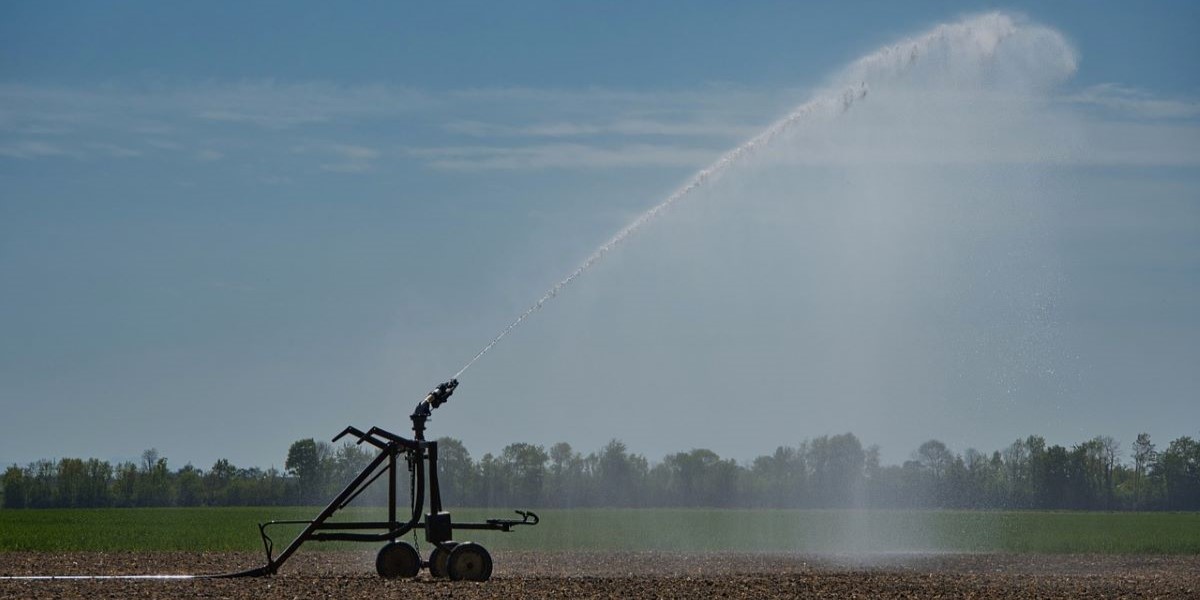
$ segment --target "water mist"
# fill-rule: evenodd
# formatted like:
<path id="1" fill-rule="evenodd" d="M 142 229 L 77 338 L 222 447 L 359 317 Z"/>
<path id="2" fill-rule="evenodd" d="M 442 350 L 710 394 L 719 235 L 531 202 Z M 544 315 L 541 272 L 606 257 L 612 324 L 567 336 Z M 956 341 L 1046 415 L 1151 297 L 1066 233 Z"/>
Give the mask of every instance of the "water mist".
<path id="1" fill-rule="evenodd" d="M 866 98 L 873 81 L 901 78 L 920 67 L 934 70 L 955 68 L 957 76 L 986 78 L 989 69 L 1006 67 L 992 65 L 998 52 L 1017 45 L 1023 59 L 1041 60 L 1040 56 L 1030 53 L 1030 46 L 1043 45 L 1055 53 L 1051 79 L 1073 72 L 1075 68 L 1074 53 L 1059 35 L 1049 29 L 1018 25 L 1012 18 L 1002 14 L 992 13 L 954 24 L 939 25 L 926 34 L 883 48 L 856 61 L 841 73 L 833 84 L 768 127 L 764 131 L 718 158 L 714 163 L 694 174 L 687 182 L 661 202 L 640 215 L 602 244 L 573 271 L 549 289 L 533 304 L 518 316 L 455 373 L 454 378 L 458 378 L 509 333 L 602 259 L 612 250 L 672 206 L 754 154 L 767 148 L 779 137 L 800 124 L 813 119 L 831 119 L 852 109 L 856 103 Z"/>
<path id="2" fill-rule="evenodd" d="M 1055 344 L 1055 269 L 1044 219 L 1060 188 L 1045 169 L 1071 160 L 1078 143 L 1071 123 L 1054 104 L 1055 88 L 1074 74 L 1079 58 L 1056 31 L 994 12 L 949 23 L 868 54 L 839 70 L 806 102 L 717 160 L 609 238 L 509 324 L 457 372 L 460 376 L 534 313 L 605 260 L 610 261 L 569 313 L 556 316 L 550 333 L 539 332 L 535 374 L 541 388 L 571 391 L 568 409 L 560 399 L 526 394 L 523 406 L 590 425 L 571 444 L 594 448 L 615 435 L 654 459 L 681 447 L 655 445 L 663 428 L 673 428 L 724 456 L 743 458 L 816 436 L 852 431 L 866 444 L 882 444 L 884 465 L 904 462 L 903 452 L 936 435 L 957 449 L 1003 447 L 983 433 L 1024 430 L 1023 419 L 1051 419 L 1054 371 L 1062 369 Z M 867 486 L 857 484 L 851 491 L 854 510 L 830 515 L 825 530 L 795 541 L 792 550 L 863 553 L 950 550 L 927 520 L 871 512 Z M 615 253 L 654 220 L 662 226 Z"/>

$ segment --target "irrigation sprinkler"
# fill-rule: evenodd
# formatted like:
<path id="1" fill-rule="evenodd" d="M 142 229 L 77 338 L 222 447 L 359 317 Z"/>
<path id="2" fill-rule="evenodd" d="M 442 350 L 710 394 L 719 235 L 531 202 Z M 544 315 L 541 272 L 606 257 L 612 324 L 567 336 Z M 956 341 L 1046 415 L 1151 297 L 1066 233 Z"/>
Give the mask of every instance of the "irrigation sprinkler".
<path id="1" fill-rule="evenodd" d="M 413 439 L 408 439 L 375 426 L 364 432 L 352 426 L 347 427 L 333 438 L 333 443 L 348 436 L 379 449 L 378 455 L 312 520 L 275 520 L 258 524 L 267 560 L 265 565 L 250 570 L 220 575 L 216 577 L 250 577 L 273 575 L 307 541 L 384 542 L 376 557 L 376 571 L 383 578 L 412 578 L 426 567 L 432 576 L 454 580 L 484 581 L 490 578 L 493 565 L 491 556 L 481 544 L 468 541 L 454 541 L 454 530 L 487 530 L 507 532 L 520 525 L 537 525 L 539 517 L 531 511 L 516 511 L 521 519 L 488 519 L 482 522 L 454 523 L 450 512 L 443 510 L 437 473 L 438 443 L 425 440 L 426 423 L 433 411 L 448 400 L 458 385 L 457 378 L 436 386 L 416 407 L 411 415 Z M 332 517 L 385 475 L 388 483 L 388 521 L 329 521 Z M 406 464 L 410 479 L 411 513 L 406 522 L 398 522 L 396 489 L 398 465 L 402 458 Z M 276 556 L 269 529 L 283 525 L 304 525 L 303 530 Z M 434 546 L 427 560 L 423 560 L 414 545 L 399 539 L 415 529 L 423 529 L 425 540 Z M 427 484 L 429 494 L 428 513 L 424 513 Z"/>

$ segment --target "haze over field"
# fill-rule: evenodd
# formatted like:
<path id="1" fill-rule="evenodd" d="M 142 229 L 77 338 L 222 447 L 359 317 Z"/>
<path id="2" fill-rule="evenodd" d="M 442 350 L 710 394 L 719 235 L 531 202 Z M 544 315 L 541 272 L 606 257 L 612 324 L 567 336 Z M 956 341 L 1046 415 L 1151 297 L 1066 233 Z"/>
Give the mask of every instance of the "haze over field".
<path id="1" fill-rule="evenodd" d="M 281 465 L 280 449 L 299 437 L 328 437 L 347 424 L 405 430 L 411 406 L 618 231 L 747 139 L 761 139 L 621 243 L 464 373 L 462 387 L 431 423 L 432 434 L 460 437 L 476 455 L 518 440 L 596 448 L 615 437 L 652 458 L 693 446 L 744 459 L 821 434 L 852 431 L 897 463 L 928 438 L 991 450 L 1033 432 L 1061 444 L 1104 433 L 1127 445 L 1140 430 L 1162 441 L 1199 432 L 1200 141 L 1195 8 L 1055 6 L 961 16 L 934 7 L 853 9 L 658 7 L 635 17 L 576 7 L 524 6 L 502 15 L 486 9 L 385 9 L 386 16 L 233 11 L 219 16 L 153 4 L 57 13 L 29 4 L 6 7 L 0 28 L 0 266 L 0 465 L 70 455 L 129 458 L 152 446 L 176 462 Z"/>

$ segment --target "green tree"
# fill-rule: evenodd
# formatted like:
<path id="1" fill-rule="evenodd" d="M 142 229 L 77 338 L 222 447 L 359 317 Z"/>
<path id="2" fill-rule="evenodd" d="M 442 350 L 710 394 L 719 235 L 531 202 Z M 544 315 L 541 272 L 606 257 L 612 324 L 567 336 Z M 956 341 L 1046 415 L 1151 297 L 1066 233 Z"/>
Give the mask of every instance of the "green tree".
<path id="1" fill-rule="evenodd" d="M 167 465 L 167 459 L 160 456 L 157 450 L 152 448 L 143 452 L 140 475 L 134 487 L 135 493 L 135 505 L 144 507 L 161 506 L 167 506 L 171 504 L 170 474 Z"/>
<path id="2" fill-rule="evenodd" d="M 1036 452 L 1031 455 L 1035 468 L 1035 476 L 1034 485 L 1039 498 L 1039 507 L 1049 509 L 1060 509 L 1070 507 L 1071 458 L 1068 450 L 1059 444 L 1047 448 L 1042 452 Z"/>
<path id="3" fill-rule="evenodd" d="M 204 501 L 204 484 L 201 472 L 189 463 L 179 470 L 176 475 L 177 505 L 187 507 L 200 506 Z"/>
<path id="4" fill-rule="evenodd" d="M 127 461 L 118 465 L 115 470 L 112 492 L 115 505 L 121 507 L 131 507 L 136 505 L 136 494 L 139 476 L 139 472 L 136 464 Z"/>
<path id="5" fill-rule="evenodd" d="M 87 486 L 85 464 L 82 459 L 74 458 L 64 458 L 59 461 L 58 468 L 58 474 L 57 489 L 55 505 L 59 507 L 78 508 L 87 506 L 84 499 L 85 490 Z"/>
<path id="6" fill-rule="evenodd" d="M 16 465 L 11 465 L 6 470 L 3 476 L 3 486 L 4 490 L 3 507 L 7 509 L 26 508 L 27 482 L 26 474 L 24 470 Z"/>
<path id="7" fill-rule="evenodd" d="M 943 442 L 936 440 L 930 440 L 920 445 L 915 455 L 916 460 L 930 473 L 935 480 L 940 480 L 945 477 L 954 460 L 954 456 Z"/>
<path id="8" fill-rule="evenodd" d="M 111 495 L 110 490 L 113 474 L 113 468 L 109 462 L 91 458 L 85 464 L 85 486 L 83 498 L 84 506 L 99 507 L 106 507 L 111 505 Z"/>
<path id="9" fill-rule="evenodd" d="M 483 505 L 488 507 L 509 504 L 507 493 L 511 486 L 508 484 L 507 475 L 503 463 L 490 453 L 486 453 L 482 458 L 479 464 L 480 482 L 480 499 Z"/>
<path id="10" fill-rule="evenodd" d="M 1120 445 L 1112 436 L 1095 436 L 1093 440 L 1099 452 L 1099 458 L 1103 474 L 1103 506 L 1107 511 L 1116 508 L 1115 503 L 1116 491 L 1115 486 L 1116 474 L 1120 464 Z"/>
<path id="11" fill-rule="evenodd" d="M 318 443 L 312 438 L 295 441 L 289 449 L 285 465 L 285 469 L 297 478 L 299 484 L 298 495 L 300 504 L 316 504 L 321 502 L 326 494 L 326 484 L 328 478 L 330 448 L 328 444 Z"/>
<path id="12" fill-rule="evenodd" d="M 1025 440 L 1018 439 L 1002 452 L 1003 467 L 1004 506 L 1008 508 L 1028 508 L 1033 506 L 1034 501 L 1033 478 L 1033 470 L 1030 447 Z"/>
<path id="13" fill-rule="evenodd" d="M 1147 485 L 1149 469 L 1157 461 L 1157 454 L 1149 433 L 1139 433 L 1132 447 L 1132 457 L 1134 461 L 1134 509 L 1141 509 L 1147 505 Z"/>
<path id="14" fill-rule="evenodd" d="M 336 450 L 328 461 L 329 474 L 325 492 L 319 500 L 324 500 L 337 494 L 357 476 L 375 457 L 375 453 L 366 447 L 346 442 Z M 358 503 L 372 503 L 378 505 L 386 501 L 386 485 L 375 484 L 355 500 Z M 256 474 L 256 479 L 262 480 L 263 473 Z"/>
<path id="15" fill-rule="evenodd" d="M 672 505 L 685 506 L 724 507 L 730 506 L 733 498 L 739 468 L 733 460 L 722 460 L 715 452 L 705 449 L 695 449 L 689 452 L 668 455 L 661 464 L 666 469 L 668 500 Z"/>
<path id="16" fill-rule="evenodd" d="M 569 508 L 584 504 L 591 495 L 591 479 L 587 476 L 584 458 L 566 442 L 559 442 L 550 447 L 549 455 L 550 465 L 548 471 L 547 497 L 553 506 Z"/>
<path id="17" fill-rule="evenodd" d="M 816 505 L 820 507 L 848 507 L 860 505 L 865 499 L 864 475 L 866 460 L 866 454 L 859 440 L 851 433 L 832 436 L 821 436 L 810 441 L 807 446 L 808 463 L 811 469 L 811 484 L 815 492 Z"/>
<path id="18" fill-rule="evenodd" d="M 525 443 L 513 443 L 503 449 L 500 458 L 508 478 L 509 491 L 508 496 L 511 502 L 524 506 L 543 506 L 546 474 L 546 463 L 549 457 L 542 446 Z"/>
<path id="19" fill-rule="evenodd" d="M 438 438 L 438 468 L 439 482 L 444 503 L 450 506 L 466 504 L 477 505 L 481 503 L 479 496 L 479 477 L 476 466 L 467 449 L 461 441 L 450 437 Z"/>
<path id="20" fill-rule="evenodd" d="M 806 455 L 793 447 L 778 446 L 772 455 L 758 457 L 752 462 L 750 477 L 752 482 L 750 494 L 766 506 L 780 508 L 801 506 L 806 492 Z"/>
<path id="21" fill-rule="evenodd" d="M 1156 474 L 1163 482 L 1166 508 L 1170 510 L 1200 510 L 1200 443 L 1189 437 L 1185 436 L 1172 441 L 1159 457 Z"/>
<path id="22" fill-rule="evenodd" d="M 208 472 L 203 476 L 206 504 L 213 506 L 226 506 L 231 504 L 228 491 L 237 473 L 237 468 L 226 459 L 222 458 L 217 460 Z"/>
<path id="23" fill-rule="evenodd" d="M 596 466 L 600 499 L 606 506 L 627 507 L 637 506 L 645 500 L 645 483 L 649 469 L 646 459 L 642 456 L 629 453 L 624 443 L 613 438 L 601 451 L 596 460 Z"/>
<path id="24" fill-rule="evenodd" d="M 925 484 L 929 489 L 934 502 L 938 506 L 948 506 L 953 505 L 952 499 L 954 485 L 948 480 L 951 470 L 955 465 L 955 457 L 945 444 L 937 440 L 930 440 L 921 444 L 913 455 L 915 461 L 919 464 L 925 480 Z M 961 479 L 961 474 L 956 474 L 956 479 Z"/>

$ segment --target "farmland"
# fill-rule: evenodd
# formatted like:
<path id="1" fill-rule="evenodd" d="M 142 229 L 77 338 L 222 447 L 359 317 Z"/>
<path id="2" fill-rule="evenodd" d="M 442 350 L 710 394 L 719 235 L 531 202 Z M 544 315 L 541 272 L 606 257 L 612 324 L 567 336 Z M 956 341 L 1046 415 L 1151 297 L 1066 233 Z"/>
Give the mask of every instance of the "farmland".
<path id="1" fill-rule="evenodd" d="M 487 598 L 737 598 L 927 598 L 938 597 L 1005 598 L 1195 598 L 1200 588 L 1200 556 L 961 554 L 862 556 L 823 556 L 784 554 L 634 552 L 541 552 L 497 551 L 494 577 L 484 584 L 433 579 L 425 572 L 414 579 L 384 580 L 374 575 L 372 551 L 364 551 L 300 553 L 274 577 L 247 579 L 137 580 L 124 579 L 0 580 L 0 598 L 227 598 L 231 599 L 388 597 Z M 261 561 L 261 556 L 248 552 L 175 552 L 130 552 L 0 553 L 0 575 L 56 574 L 217 573 L 233 571 Z"/>
<path id="2" fill-rule="evenodd" d="M 790 553 L 886 553 L 909 552 L 1101 554 L 1200 554 L 1200 513 L 1111 513 L 1087 512 L 759 510 L 657 509 L 562 509 L 539 511 L 543 523 L 508 534 L 482 533 L 477 538 L 491 549 L 518 551 L 629 551 Z M 67 551 L 258 551 L 261 547 L 256 524 L 269 519 L 309 519 L 319 510 L 311 507 L 253 508 L 75 509 L 33 510 L 0 510 L 0 551 L 62 552 Z M 455 510 L 454 519 L 462 521 L 508 516 L 503 510 Z M 358 508 L 340 519 L 380 519 L 378 509 Z M 366 546 L 314 543 L 304 550 L 358 548 Z M 278 544 L 287 535 L 275 535 Z"/>
<path id="3" fill-rule="evenodd" d="M 541 524 L 507 534 L 481 532 L 473 538 L 490 548 L 497 564 L 492 580 L 483 584 L 432 579 L 426 571 L 413 580 L 382 580 L 373 571 L 375 544 L 310 543 L 271 578 L 167 580 L 93 579 L 42 580 L 0 579 L 0 598 L 181 597 L 262 598 L 316 598 L 413 594 L 454 598 L 582 597 L 745 598 L 846 597 L 905 598 L 941 595 L 984 598 L 1132 597 L 1189 598 L 1200 588 L 1200 513 L 644 509 L 540 510 Z M 264 563 L 256 522 L 271 519 L 305 519 L 318 512 L 314 507 L 266 508 L 215 508 L 0 510 L 0 576 L 60 575 L 211 574 L 243 570 Z M 471 509 L 453 513 L 461 521 L 503 516 L 503 511 Z M 354 508 L 341 519 L 380 519 L 379 509 Z M 284 531 L 275 536 L 277 546 L 288 538 Z M 431 547 L 418 539 L 423 556 Z"/>

